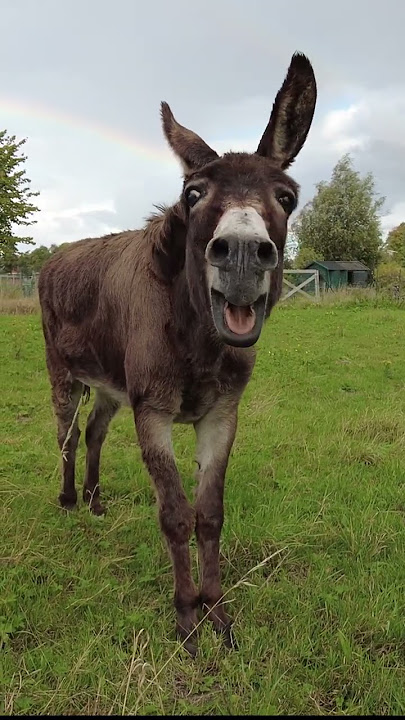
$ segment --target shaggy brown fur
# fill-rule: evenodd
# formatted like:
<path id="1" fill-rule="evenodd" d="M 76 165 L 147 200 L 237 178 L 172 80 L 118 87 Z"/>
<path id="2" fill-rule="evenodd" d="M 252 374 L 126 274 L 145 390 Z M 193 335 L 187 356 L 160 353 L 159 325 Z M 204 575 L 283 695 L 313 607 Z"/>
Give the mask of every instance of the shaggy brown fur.
<path id="1" fill-rule="evenodd" d="M 178 203 L 151 216 L 143 230 L 129 231 L 100 238 L 82 240 L 54 255 L 40 273 L 39 288 L 47 362 L 58 429 L 59 446 L 64 448 L 60 502 L 65 509 L 74 507 L 78 498 L 75 487 L 75 455 L 80 433 L 77 420 L 71 426 L 81 394 L 93 387 L 97 396 L 86 427 L 87 453 L 83 497 L 95 514 L 103 513 L 99 489 L 99 465 L 101 448 L 111 420 L 123 402 L 131 404 L 142 455 L 156 489 L 161 527 L 167 541 L 173 564 L 178 633 L 191 653 L 196 652 L 195 628 L 199 603 L 208 611 L 217 631 L 223 632 L 228 646 L 232 641 L 229 618 L 220 602 L 222 595 L 219 566 L 219 542 L 223 519 L 223 494 L 225 473 L 236 430 L 238 403 L 253 369 L 255 356 L 253 348 L 234 347 L 223 342 L 216 329 L 211 310 L 205 249 L 227 207 L 239 206 L 257 209 L 278 252 L 279 262 L 269 281 L 266 316 L 277 301 L 281 287 L 283 254 L 288 217 L 297 202 L 298 186 L 282 170 L 292 161 L 305 140 L 314 112 L 316 89 L 311 66 L 304 56 L 294 56 L 287 78 L 275 102 L 274 111 L 256 154 L 230 153 L 221 158 L 197 136 L 176 123 L 168 105 L 162 105 L 164 130 L 173 149 L 182 161 L 185 171 L 184 191 Z M 195 506 L 190 505 L 185 495 L 172 451 L 171 430 L 173 422 L 194 423 L 197 439 L 198 482 Z M 188 540 L 196 530 L 201 574 L 199 591 L 192 580 Z M 197 186 L 203 199 L 192 208 L 187 203 L 187 189 Z M 238 275 L 243 283 L 245 268 Z"/>

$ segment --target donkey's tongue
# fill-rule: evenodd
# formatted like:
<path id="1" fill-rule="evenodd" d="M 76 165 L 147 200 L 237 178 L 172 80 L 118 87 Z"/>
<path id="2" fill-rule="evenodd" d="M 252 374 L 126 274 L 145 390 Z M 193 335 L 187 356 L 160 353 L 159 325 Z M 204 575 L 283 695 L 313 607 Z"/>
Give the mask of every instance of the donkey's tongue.
<path id="1" fill-rule="evenodd" d="M 251 332 L 255 325 L 256 315 L 252 306 L 245 307 L 241 307 L 226 303 L 225 308 L 225 318 L 227 326 L 233 333 L 242 335 Z"/>

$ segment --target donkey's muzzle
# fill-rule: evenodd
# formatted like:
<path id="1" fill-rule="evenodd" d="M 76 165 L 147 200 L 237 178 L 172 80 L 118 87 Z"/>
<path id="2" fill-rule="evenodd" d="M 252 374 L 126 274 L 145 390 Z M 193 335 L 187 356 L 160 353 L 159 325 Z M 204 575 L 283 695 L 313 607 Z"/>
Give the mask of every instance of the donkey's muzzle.
<path id="1" fill-rule="evenodd" d="M 278 254 L 276 246 L 270 238 L 266 239 L 256 238 L 243 238 L 236 236 L 225 236 L 215 237 L 208 243 L 205 254 L 207 261 L 213 266 L 225 271 L 237 270 L 240 275 L 254 271 L 264 272 L 272 270 L 277 266 L 278 260 Z"/>
<path id="2" fill-rule="evenodd" d="M 207 276 L 213 320 L 220 338 L 227 344 L 239 347 L 246 347 L 252 345 L 258 340 L 263 324 L 267 299 L 270 287 L 271 272 L 276 268 L 279 258 L 276 246 L 270 237 L 263 218 L 253 206 L 230 207 L 222 216 L 205 251 L 207 266 Z"/>
<path id="3" fill-rule="evenodd" d="M 271 240 L 252 238 L 246 239 L 229 237 L 216 237 L 211 240 L 206 249 L 206 257 L 208 264 L 208 280 L 212 312 L 215 325 L 222 340 L 227 344 L 239 347 L 246 347 L 254 344 L 259 338 L 264 319 L 264 311 L 269 290 L 271 272 L 276 266 L 278 262 L 277 248 Z"/>

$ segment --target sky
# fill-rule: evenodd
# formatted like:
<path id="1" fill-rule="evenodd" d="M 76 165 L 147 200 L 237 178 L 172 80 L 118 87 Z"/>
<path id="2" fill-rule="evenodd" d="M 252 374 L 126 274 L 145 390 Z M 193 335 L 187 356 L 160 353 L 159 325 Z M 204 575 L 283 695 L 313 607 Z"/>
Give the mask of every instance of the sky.
<path id="1" fill-rule="evenodd" d="M 334 166 L 344 152 L 351 151 L 355 166 L 362 173 L 373 172 L 379 193 L 386 197 L 381 220 L 384 235 L 405 218 L 405 63 L 403 49 L 405 3 L 398 0 L 342 0 L 333 4 L 320 0 L 290 0 L 286 3 L 270 0 L 85 0 L 1 0 L 2 40 L 0 47 L 0 128 L 25 139 L 26 169 L 33 190 L 39 190 L 37 222 L 29 230 L 37 245 L 49 245 L 141 226 L 155 204 L 175 202 L 181 190 L 181 168 L 168 148 L 161 129 L 159 109 L 161 100 L 169 102 L 177 120 L 202 136 L 216 151 L 255 150 L 266 125 L 276 93 L 281 85 L 294 51 L 304 52 L 313 64 L 318 86 L 318 102 L 313 124 L 304 147 L 289 172 L 301 184 L 300 208 L 314 195 L 316 182 L 329 179 Z"/>

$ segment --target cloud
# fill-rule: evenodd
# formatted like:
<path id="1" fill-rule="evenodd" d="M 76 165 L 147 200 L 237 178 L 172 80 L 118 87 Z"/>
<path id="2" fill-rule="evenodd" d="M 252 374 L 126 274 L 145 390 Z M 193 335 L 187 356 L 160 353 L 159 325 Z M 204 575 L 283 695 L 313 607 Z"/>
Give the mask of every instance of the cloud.
<path id="1" fill-rule="evenodd" d="M 113 232 L 117 232 L 120 228 L 116 221 L 116 211 L 112 200 L 93 203 L 82 203 L 76 206 L 66 206 L 66 200 L 65 195 L 49 191 L 43 194 L 40 201 L 41 211 L 38 215 L 38 220 L 29 230 L 35 238 L 37 245 L 43 245 L 60 244 L 84 237 L 97 236 Z M 27 228 L 18 227 L 17 234 L 21 236 L 27 235 Z M 25 249 L 22 245 L 19 249 Z"/>
<path id="2" fill-rule="evenodd" d="M 402 201 L 393 206 L 392 210 L 381 218 L 381 225 L 384 237 L 386 237 L 391 229 L 399 225 L 400 223 L 405 222 L 405 201 Z"/>
<path id="3" fill-rule="evenodd" d="M 327 114 L 324 120 L 321 132 L 321 139 L 328 150 L 340 155 L 354 151 L 364 146 L 366 140 L 365 136 L 360 135 L 354 131 L 356 120 L 361 112 L 361 105 L 353 105 L 345 109 L 335 110 Z"/>
<path id="4" fill-rule="evenodd" d="M 283 81 L 291 55 L 296 49 L 306 52 L 313 63 L 318 83 L 318 103 L 314 123 L 303 149 L 290 171 L 301 186 L 301 206 L 313 195 L 317 181 L 330 179 L 334 164 L 344 152 L 352 152 L 357 169 L 375 174 L 378 192 L 387 197 L 382 223 L 385 229 L 403 219 L 405 176 L 403 37 L 405 4 L 394 0 L 341 0 L 333 5 L 322 0 L 292 0 L 276 12 L 269 0 L 205 0 L 204 7 L 189 0 L 138 2 L 131 0 L 72 0 L 25 2 L 23 14 L 15 0 L 2 0 L 3 26 L 18 28 L 19 50 L 16 54 L 14 33 L 5 33 L 0 48 L 0 102 L 2 125 L 19 137 L 27 137 L 27 171 L 34 189 L 40 189 L 38 222 L 30 230 L 38 244 L 58 243 L 115 229 L 141 226 L 154 203 L 175 201 L 182 187 L 179 164 L 161 159 L 166 146 L 160 125 L 159 102 L 167 99 L 179 121 L 202 135 L 216 150 L 254 150 L 265 128 L 277 90 Z M 17 111 L 18 102 L 27 110 Z"/>

